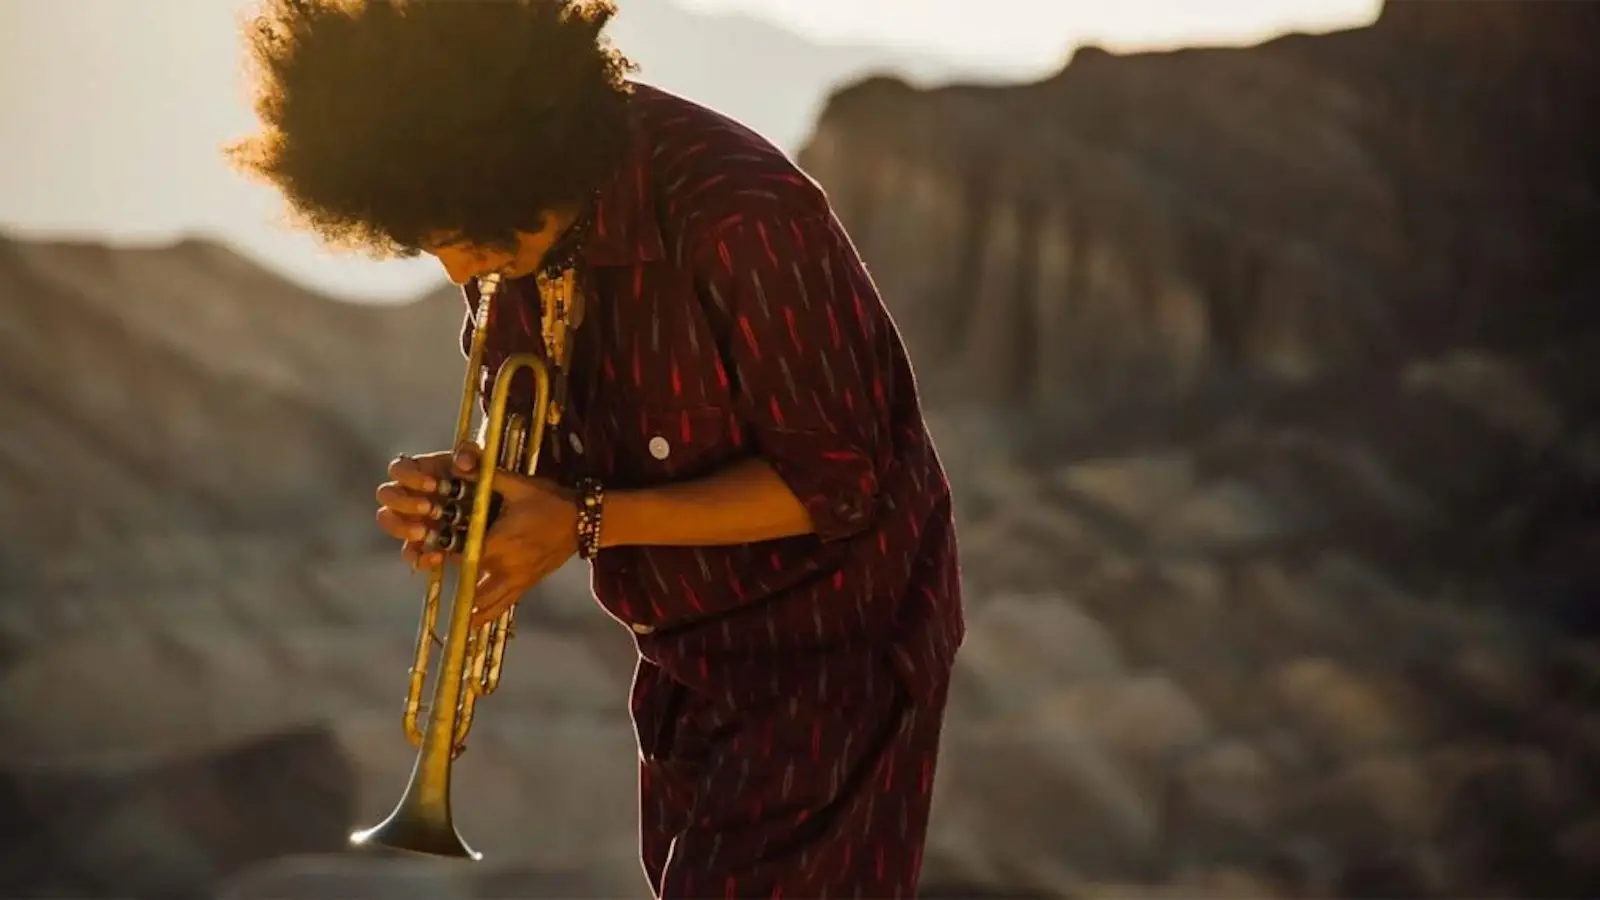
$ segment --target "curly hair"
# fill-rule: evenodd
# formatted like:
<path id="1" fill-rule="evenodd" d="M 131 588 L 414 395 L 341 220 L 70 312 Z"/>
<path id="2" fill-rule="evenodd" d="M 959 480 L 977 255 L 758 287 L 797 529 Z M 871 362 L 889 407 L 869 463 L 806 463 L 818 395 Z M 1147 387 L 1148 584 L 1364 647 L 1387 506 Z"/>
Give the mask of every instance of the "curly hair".
<path id="1" fill-rule="evenodd" d="M 414 256 L 428 236 L 440 234 L 481 246 L 510 248 L 518 231 L 538 231 L 548 211 L 581 204 L 622 159 L 629 141 L 627 73 L 635 67 L 600 34 L 617 9 L 611 0 L 267 0 L 246 28 L 255 106 L 262 132 L 225 148 L 228 158 L 244 173 L 269 183 L 285 195 L 294 221 L 334 248 L 364 251 L 373 257 Z"/>

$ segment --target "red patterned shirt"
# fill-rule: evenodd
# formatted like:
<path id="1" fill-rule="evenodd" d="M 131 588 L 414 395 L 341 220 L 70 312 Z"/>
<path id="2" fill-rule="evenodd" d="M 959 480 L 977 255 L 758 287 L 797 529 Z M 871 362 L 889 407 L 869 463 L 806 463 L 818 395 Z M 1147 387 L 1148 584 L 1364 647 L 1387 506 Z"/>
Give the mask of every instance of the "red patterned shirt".
<path id="1" fill-rule="evenodd" d="M 803 502 L 815 525 L 815 534 L 742 545 L 692 548 L 640 546 L 607 548 L 594 560 L 591 584 L 601 606 L 635 632 L 640 655 L 682 683 L 737 698 L 793 693 L 843 698 L 892 668 L 918 693 L 934 691 L 945 679 L 964 630 L 950 488 L 925 426 L 907 354 L 866 270 L 819 187 L 767 141 L 725 116 L 640 83 L 633 94 L 636 146 L 614 182 L 600 193 L 582 260 L 588 311 L 575 340 L 570 391 L 562 423 L 548 434 L 539 472 L 569 484 L 589 475 L 616 491 L 702 477 L 749 456 L 764 456 Z M 509 352 L 539 352 L 538 302 L 531 278 L 507 283 L 488 339 L 485 385 Z M 467 287 L 469 309 L 478 295 Z"/>

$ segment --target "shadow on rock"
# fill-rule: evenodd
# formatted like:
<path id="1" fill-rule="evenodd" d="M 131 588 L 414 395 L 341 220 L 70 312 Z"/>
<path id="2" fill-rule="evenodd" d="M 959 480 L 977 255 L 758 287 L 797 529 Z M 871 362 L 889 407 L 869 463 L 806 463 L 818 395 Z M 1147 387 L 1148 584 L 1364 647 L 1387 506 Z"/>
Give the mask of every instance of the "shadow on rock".
<path id="1" fill-rule="evenodd" d="M 268 736 L 198 758 L 127 772 L 33 772 L 0 774 L 0 815 L 9 834 L 24 836 L 0 853 L 0 896 L 137 896 L 145 900 L 187 900 L 212 896 L 216 885 L 235 871 L 283 855 L 329 851 L 345 846 L 355 804 L 352 767 L 333 737 L 324 727 L 312 727 Z"/>

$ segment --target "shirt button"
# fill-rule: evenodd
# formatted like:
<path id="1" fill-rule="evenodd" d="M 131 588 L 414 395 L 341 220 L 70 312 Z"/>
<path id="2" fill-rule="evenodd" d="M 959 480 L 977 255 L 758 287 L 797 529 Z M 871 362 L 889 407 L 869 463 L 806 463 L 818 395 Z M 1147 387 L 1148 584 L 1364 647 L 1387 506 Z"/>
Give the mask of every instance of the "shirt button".
<path id="1" fill-rule="evenodd" d="M 648 450 L 651 456 L 657 460 L 665 460 L 670 454 L 670 446 L 667 440 L 663 437 L 658 435 L 650 439 L 648 443 Z"/>
<path id="2" fill-rule="evenodd" d="M 582 454 L 584 451 L 584 443 L 576 432 L 571 432 L 569 435 L 569 443 L 575 453 Z"/>
<path id="3" fill-rule="evenodd" d="M 636 634 L 643 635 L 651 634 L 655 629 L 654 627 L 646 624 L 638 623 L 634 623 L 629 626 Z"/>

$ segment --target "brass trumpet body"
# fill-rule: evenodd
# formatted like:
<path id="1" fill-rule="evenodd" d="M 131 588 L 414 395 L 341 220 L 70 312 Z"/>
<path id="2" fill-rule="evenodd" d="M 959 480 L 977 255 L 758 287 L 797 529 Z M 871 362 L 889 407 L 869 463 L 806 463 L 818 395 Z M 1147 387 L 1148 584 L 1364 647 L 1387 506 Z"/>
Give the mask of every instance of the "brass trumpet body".
<path id="1" fill-rule="evenodd" d="M 464 751 L 478 699 L 493 692 L 498 685 L 505 647 L 511 636 L 515 607 L 475 631 L 468 626 L 475 605 L 483 543 L 491 515 L 496 467 L 531 475 L 537 468 L 550 399 L 550 377 L 544 362 L 537 355 L 521 354 L 508 357 L 495 378 L 484 419 L 481 471 L 474 483 L 451 482 L 441 486 L 441 499 L 452 505 L 471 499 L 465 513 L 446 522 L 441 547 L 459 553 L 447 631 L 441 641 L 435 632 L 445 576 L 443 567 L 430 572 L 402 720 L 405 735 L 418 751 L 408 783 L 394 811 L 379 824 L 349 836 L 353 846 L 375 846 L 423 854 L 477 860 L 482 858 L 459 835 L 453 823 L 450 794 L 453 760 Z M 457 425 L 455 447 L 469 441 L 491 311 L 500 285 L 499 275 L 480 279 L 480 296 Z M 534 404 L 524 415 L 507 410 L 513 378 L 526 369 L 534 379 Z M 419 724 L 432 644 L 441 644 L 439 666 L 425 720 Z"/>

